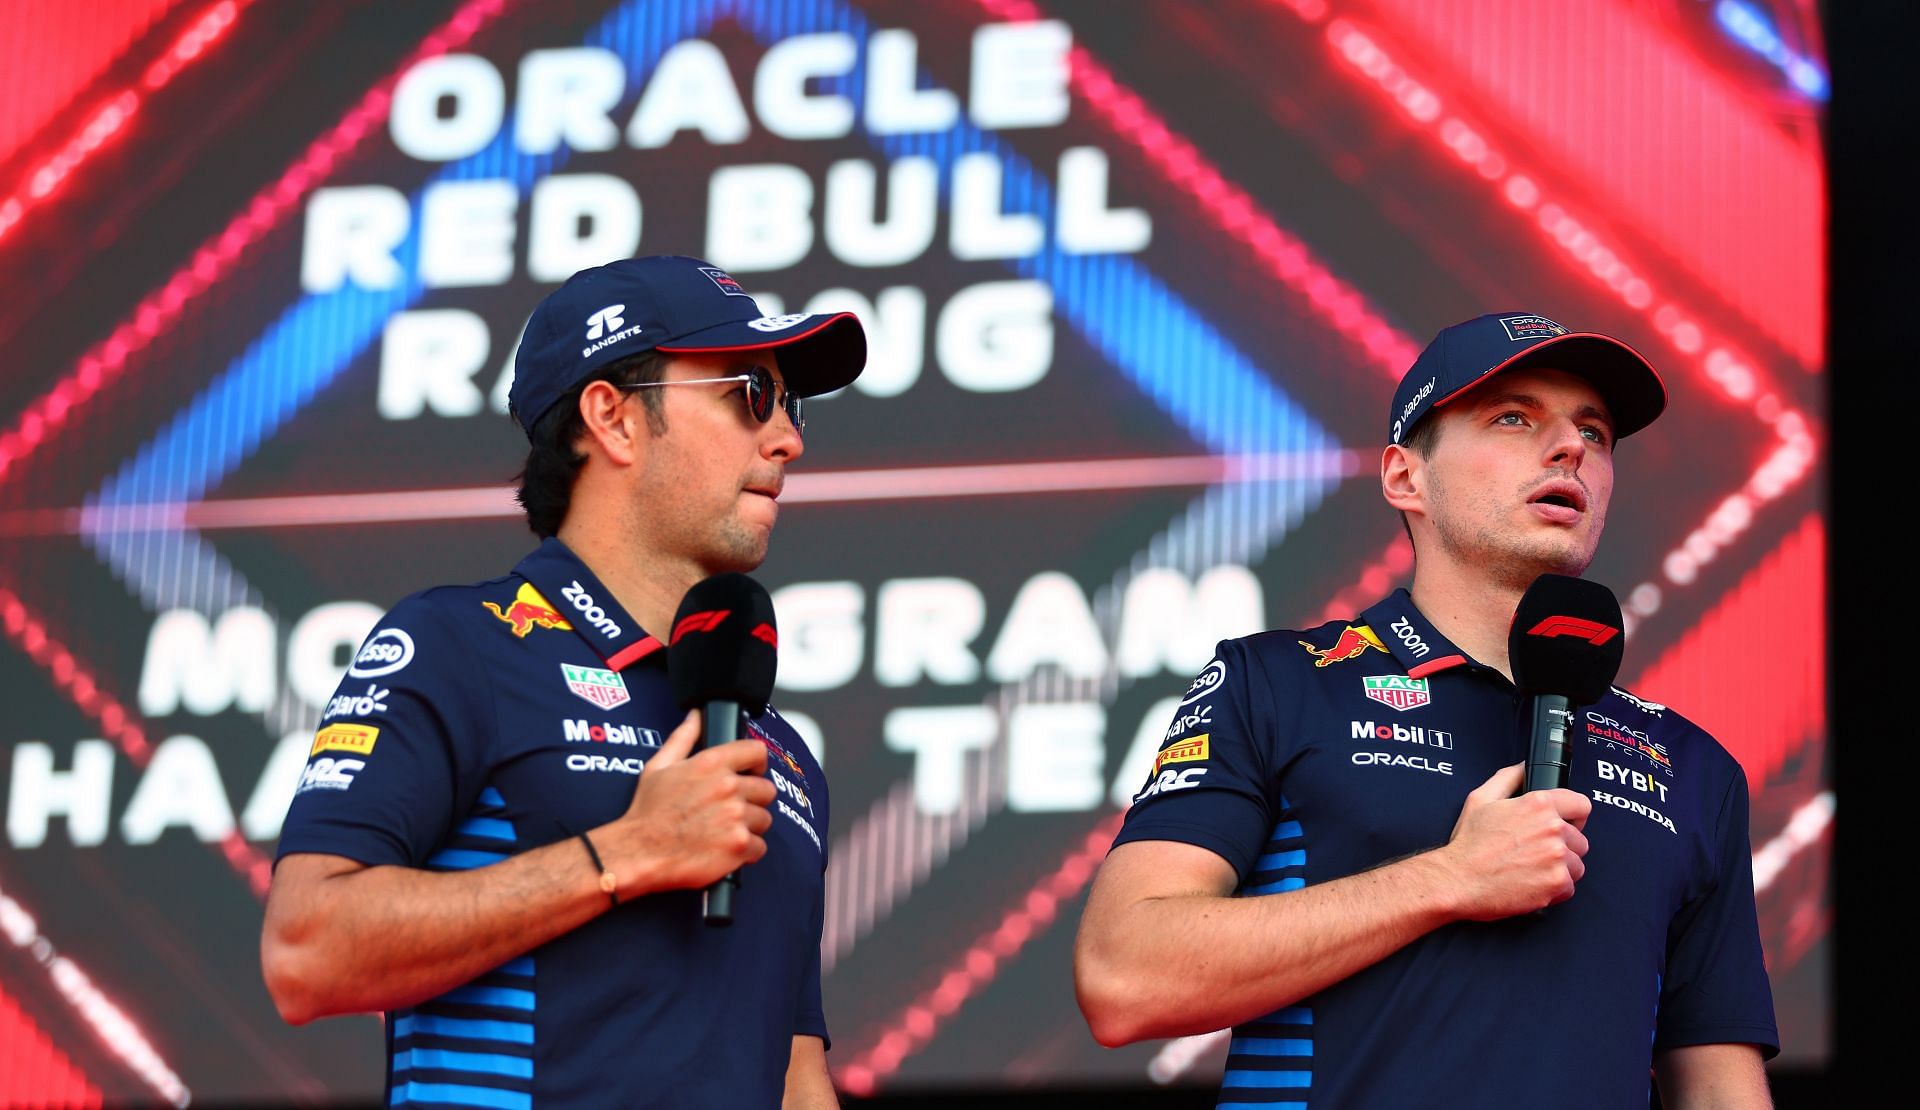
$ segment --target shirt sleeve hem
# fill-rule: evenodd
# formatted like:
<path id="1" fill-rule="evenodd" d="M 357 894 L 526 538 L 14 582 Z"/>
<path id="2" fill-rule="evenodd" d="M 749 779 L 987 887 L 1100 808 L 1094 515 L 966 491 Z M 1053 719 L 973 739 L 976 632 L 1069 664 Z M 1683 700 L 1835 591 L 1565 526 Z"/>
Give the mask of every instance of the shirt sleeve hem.
<path id="1" fill-rule="evenodd" d="M 821 1038 L 826 1049 L 830 1050 L 832 1043 L 823 1015 L 819 1014 L 802 1015 L 793 1029 L 793 1036 L 815 1036 Z"/>
<path id="2" fill-rule="evenodd" d="M 1113 847 L 1117 848 L 1124 843 L 1159 840 L 1183 843 L 1206 849 L 1220 857 L 1233 867 L 1237 877 L 1244 878 L 1251 860 L 1246 858 L 1244 847 L 1213 830 L 1172 824 L 1155 824 L 1124 827 L 1116 837 Z"/>
<path id="3" fill-rule="evenodd" d="M 1779 1038 L 1776 1030 L 1771 1026 L 1749 1025 L 1710 1025 L 1693 1027 L 1671 1032 L 1663 1032 L 1656 1040 L 1654 1047 L 1655 1052 L 1701 1045 L 1728 1043 L 1751 1044 L 1762 1049 L 1763 1059 L 1772 1059 L 1780 1053 Z"/>
<path id="4" fill-rule="evenodd" d="M 276 866 L 289 855 L 305 853 L 329 855 L 348 859 L 369 866 L 413 866 L 408 860 L 396 857 L 394 853 L 366 843 L 324 837 L 307 836 L 294 839 L 282 839 L 277 848 L 274 862 Z"/>

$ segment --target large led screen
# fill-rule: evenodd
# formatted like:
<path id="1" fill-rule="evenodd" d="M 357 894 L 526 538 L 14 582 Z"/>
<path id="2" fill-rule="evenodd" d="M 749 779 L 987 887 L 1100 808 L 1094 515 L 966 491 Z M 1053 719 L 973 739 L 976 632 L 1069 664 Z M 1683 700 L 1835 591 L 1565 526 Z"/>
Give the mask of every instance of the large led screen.
<path id="1" fill-rule="evenodd" d="M 270 857 L 315 728 L 356 644 L 384 608 L 417 588 L 502 574 L 533 543 L 509 492 L 526 446 L 504 413 L 513 352 L 531 306 L 573 269 L 636 253 L 696 254 L 733 273 L 768 313 L 852 309 L 867 323 L 872 358 L 856 385 L 815 403 L 763 580 L 779 606 L 779 706 L 820 753 L 834 792 L 822 960 L 835 1075 L 845 1091 L 1218 1082 L 1224 1034 L 1101 1050 L 1073 1005 L 1070 944 L 1089 881 L 1188 684 L 1219 638 L 1346 617 L 1410 578 L 1412 551 L 1376 480 L 1392 386 L 1437 328 L 1488 311 L 1528 312 L 1625 338 L 1664 371 L 1670 412 L 1620 448 L 1618 493 L 1593 577 L 1617 592 L 1629 621 L 1622 686 L 1703 723 L 1742 761 L 1752 792 L 1753 873 L 1788 1066 L 1829 1058 L 1830 821 L 1825 640 L 1824 59 L 1805 4 L 1756 0 L 1237 0 L 1119 4 L 1098 0 L 427 0 L 399 4 L 103 0 L 0 11 L 0 781 L 0 1101 L 378 1100 L 383 1029 L 374 1015 L 284 1026 L 262 987 L 256 952 Z"/>

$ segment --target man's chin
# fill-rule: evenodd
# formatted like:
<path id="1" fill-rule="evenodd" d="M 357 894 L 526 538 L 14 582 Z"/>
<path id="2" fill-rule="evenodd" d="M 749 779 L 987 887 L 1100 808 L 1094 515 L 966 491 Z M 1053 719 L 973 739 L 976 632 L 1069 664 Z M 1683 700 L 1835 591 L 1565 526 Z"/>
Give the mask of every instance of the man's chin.
<path id="1" fill-rule="evenodd" d="M 1555 547 L 1550 549 L 1514 550 L 1487 552 L 1484 558 L 1473 560 L 1490 574 L 1512 586 L 1523 589 L 1543 574 L 1555 574 L 1573 577 L 1580 577 L 1591 563 L 1593 552 L 1583 547 Z"/>
<path id="2" fill-rule="evenodd" d="M 709 556 L 707 568 L 711 574 L 732 572 L 747 573 L 756 569 L 765 561 L 770 545 L 772 527 L 745 526 L 728 534 Z"/>

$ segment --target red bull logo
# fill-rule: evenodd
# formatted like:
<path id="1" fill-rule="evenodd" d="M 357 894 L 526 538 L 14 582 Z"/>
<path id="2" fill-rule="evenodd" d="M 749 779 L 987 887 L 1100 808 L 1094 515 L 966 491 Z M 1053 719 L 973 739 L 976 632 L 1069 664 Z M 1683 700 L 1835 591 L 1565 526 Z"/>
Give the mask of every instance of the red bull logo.
<path id="1" fill-rule="evenodd" d="M 1324 667 L 1333 663 L 1357 658 L 1369 649 L 1386 653 L 1386 649 L 1370 627 L 1365 625 L 1345 627 L 1332 646 L 1324 649 L 1317 648 L 1305 641 L 1296 641 L 1316 658 L 1315 667 Z"/>
<path id="2" fill-rule="evenodd" d="M 571 630 L 573 626 L 529 583 L 522 583 L 513 601 L 504 608 L 491 601 L 482 601 L 483 605 L 498 619 L 510 625 L 515 636 L 523 639 L 536 627 L 558 630 Z"/>
<path id="3" fill-rule="evenodd" d="M 751 730 L 773 756 L 777 756 L 793 774 L 800 777 L 801 781 L 805 782 L 805 772 L 795 759 L 778 743 L 756 726 L 752 726 Z"/>
<path id="4" fill-rule="evenodd" d="M 776 756 L 791 772 L 805 781 L 805 773 L 802 767 L 766 729 L 757 722 L 749 718 L 746 722 L 746 727 L 768 750 L 771 756 Z"/>
<path id="5" fill-rule="evenodd" d="M 1639 751 L 1657 763 L 1671 770 L 1671 760 L 1663 746 L 1649 741 L 1641 741 L 1636 745 Z"/>

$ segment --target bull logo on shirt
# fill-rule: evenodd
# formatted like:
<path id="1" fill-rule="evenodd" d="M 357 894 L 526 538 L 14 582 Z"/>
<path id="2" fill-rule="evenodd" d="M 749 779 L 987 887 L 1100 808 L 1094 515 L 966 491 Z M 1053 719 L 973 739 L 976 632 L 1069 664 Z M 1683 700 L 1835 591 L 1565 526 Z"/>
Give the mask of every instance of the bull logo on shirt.
<path id="1" fill-rule="evenodd" d="M 571 630 L 572 626 L 560 612 L 553 608 L 531 583 L 521 583 L 513 601 L 504 608 L 491 601 L 482 601 L 483 605 L 498 619 L 512 626 L 511 630 L 516 637 L 524 639 L 535 626 L 555 630 Z"/>
<path id="2" fill-rule="evenodd" d="M 1333 645 L 1325 649 L 1317 648 L 1305 641 L 1296 641 L 1316 658 L 1315 667 L 1325 667 L 1333 663 L 1357 658 L 1370 649 L 1386 653 L 1386 648 L 1368 625 L 1351 626 L 1345 627 Z"/>

